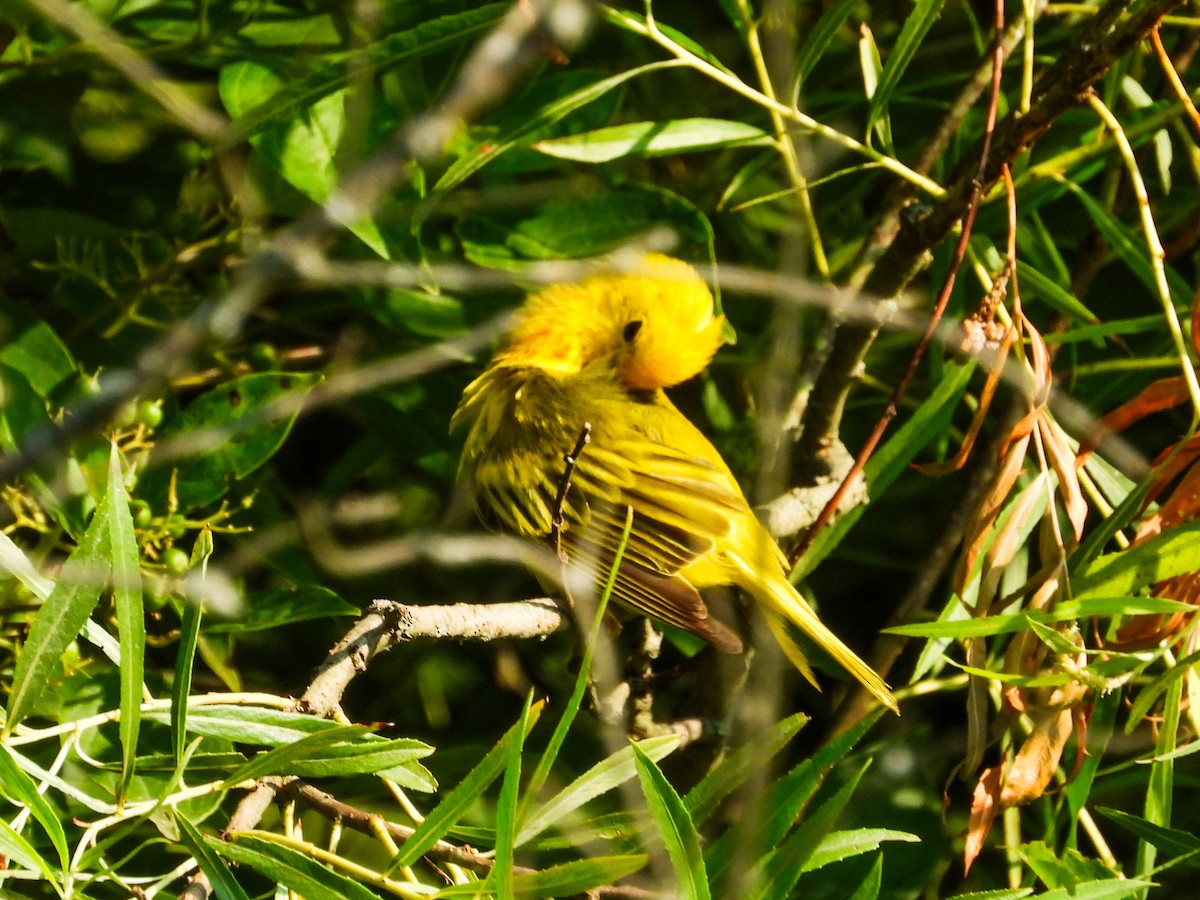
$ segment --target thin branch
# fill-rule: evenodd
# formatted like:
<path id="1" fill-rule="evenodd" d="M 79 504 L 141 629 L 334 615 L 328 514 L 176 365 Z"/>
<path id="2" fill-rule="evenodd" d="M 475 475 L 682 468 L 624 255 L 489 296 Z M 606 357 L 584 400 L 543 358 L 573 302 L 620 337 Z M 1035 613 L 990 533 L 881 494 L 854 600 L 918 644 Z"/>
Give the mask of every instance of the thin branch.
<path id="1" fill-rule="evenodd" d="M 590 440 L 592 426 L 590 422 L 585 422 L 572 450 L 564 456 L 565 468 L 555 497 L 551 527 L 552 544 L 555 554 L 563 565 L 567 564 L 568 560 L 561 542 L 565 505 L 579 457 Z"/>
<path id="2" fill-rule="evenodd" d="M 1004 29 L 1004 0 L 995 0 L 995 36 L 993 45 L 991 91 L 977 169 L 969 190 L 966 214 L 948 271 L 928 322 L 876 425 L 860 450 L 838 489 L 828 501 L 816 520 L 789 554 L 789 563 L 793 566 L 836 512 L 882 438 L 884 433 L 898 412 L 900 400 L 905 396 L 920 363 L 935 334 L 950 299 L 960 265 L 965 257 L 981 194 L 981 184 L 988 165 L 999 102 L 1004 51 L 1002 40 Z M 806 447 L 812 457 L 824 452 L 825 443 L 819 451 L 809 443 Z"/>
<path id="3" fill-rule="evenodd" d="M 946 237 L 965 217 L 977 192 L 985 191 L 999 179 L 1002 167 L 1013 162 L 1055 122 L 1065 110 L 1082 102 L 1089 87 L 1144 38 L 1165 13 L 1183 4 L 1183 0 L 1149 0 L 1130 15 L 1125 0 L 1108 0 L 1076 40 L 1040 78 L 1029 111 L 1008 113 L 998 124 L 991 139 L 992 152 L 981 170 L 982 144 L 966 153 L 944 196 L 913 209 L 911 216 L 901 216 L 894 235 L 880 235 L 880 246 L 871 248 L 871 266 L 856 284 L 869 296 L 895 297 L 927 266 L 929 250 Z M 848 393 L 876 335 L 876 329 L 858 323 L 840 327 L 827 361 L 818 378 L 805 409 L 800 451 L 814 457 L 832 444 L 838 432 Z"/>

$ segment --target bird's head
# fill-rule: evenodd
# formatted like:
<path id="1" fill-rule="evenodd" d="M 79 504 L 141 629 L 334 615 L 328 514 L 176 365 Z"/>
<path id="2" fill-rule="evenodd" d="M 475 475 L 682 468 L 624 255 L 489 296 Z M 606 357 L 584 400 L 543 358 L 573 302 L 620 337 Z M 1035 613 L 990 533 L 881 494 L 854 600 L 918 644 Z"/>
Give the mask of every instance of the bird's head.
<path id="1" fill-rule="evenodd" d="M 620 381 L 632 390 L 648 390 L 675 385 L 703 371 L 723 341 L 724 317 L 713 313 L 713 298 L 706 284 L 688 264 L 662 255 L 647 254 L 638 272 L 600 274 L 572 284 L 552 285 L 530 296 L 519 312 L 507 346 L 497 355 L 497 364 L 528 365 L 568 375 L 593 365 L 611 365 Z"/>

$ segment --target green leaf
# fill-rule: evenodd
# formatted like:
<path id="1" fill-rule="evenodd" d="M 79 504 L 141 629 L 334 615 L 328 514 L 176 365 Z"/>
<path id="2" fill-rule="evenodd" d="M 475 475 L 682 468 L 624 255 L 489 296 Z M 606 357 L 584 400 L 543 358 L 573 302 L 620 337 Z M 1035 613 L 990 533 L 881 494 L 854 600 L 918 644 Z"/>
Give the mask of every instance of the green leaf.
<path id="1" fill-rule="evenodd" d="M 108 558 L 109 528 L 106 506 L 99 506 L 79 544 L 61 568 L 53 590 L 33 619 L 28 635 L 17 658 L 3 731 L 6 736 L 32 711 L 51 679 L 51 675 L 68 646 L 77 637 L 100 598 L 109 570 Z"/>
<path id="2" fill-rule="evenodd" d="M 1100 324 L 1099 318 L 1079 300 L 1075 296 L 1068 288 L 1059 285 L 1033 266 L 1018 260 L 1017 265 L 1017 272 L 1021 287 L 1022 295 L 1026 297 L 1040 297 L 1050 308 L 1060 313 L 1073 321 Z M 1157 322 L 1161 324 L 1161 317 L 1154 317 Z"/>
<path id="3" fill-rule="evenodd" d="M 389 872 L 413 864 L 456 823 L 501 773 L 507 764 L 512 743 L 522 744 L 540 715 L 543 705 L 540 701 L 531 708 L 530 715 L 514 725 L 471 771 L 458 783 L 426 817 L 403 845 L 389 867 Z"/>
<path id="4" fill-rule="evenodd" d="M 437 790 L 436 781 L 426 769 L 414 761 L 432 754 L 433 748 L 418 740 L 405 738 L 389 739 L 367 739 L 354 743 L 323 746 L 315 740 L 322 737 L 327 733 L 321 732 L 302 740 L 315 742 L 300 756 L 291 758 L 289 762 L 272 761 L 273 774 L 290 774 L 310 778 L 344 776 L 359 774 L 375 774 L 400 782 L 405 787 L 427 792 Z M 297 743 L 277 749 L 283 752 L 304 742 Z"/>
<path id="5" fill-rule="evenodd" d="M 0 818 L 0 854 L 13 860 L 31 871 L 42 873 L 55 891 L 63 896 L 61 885 L 53 869 L 28 841 L 5 821 Z"/>
<path id="6" fill-rule="evenodd" d="M 494 159 L 518 145 L 523 137 L 563 118 L 570 113 L 596 100 L 630 80 L 654 71 L 679 65 L 678 61 L 668 60 L 643 65 L 604 79 L 549 103 L 528 118 L 525 122 L 499 137 L 481 144 L 472 152 L 465 155 L 450 166 L 434 186 L 434 194 L 445 194 L 459 185 Z"/>
<path id="7" fill-rule="evenodd" d="M 802 84 L 824 53 L 832 39 L 858 4 L 858 0 L 836 0 L 822 12 L 818 20 L 806 34 L 796 52 L 795 63 L 795 81 L 793 97 L 797 96 Z"/>
<path id="8" fill-rule="evenodd" d="M 57 387 L 77 374 L 77 365 L 72 355 L 53 328 L 21 306 L 4 300 L 0 305 L 0 364 L 20 373 L 38 395 L 46 399 Z"/>
<path id="9" fill-rule="evenodd" d="M 1087 753 L 1064 790 L 1068 805 L 1068 819 L 1070 826 L 1069 846 L 1076 846 L 1079 814 L 1088 802 L 1099 770 L 1113 732 L 1118 710 L 1124 703 L 1124 697 L 1121 691 L 1112 691 L 1096 698 L 1088 724 Z"/>
<path id="10" fill-rule="evenodd" d="M 548 801 L 540 805 L 524 824 L 517 838 L 517 845 L 521 846 L 591 800 L 617 787 L 637 775 L 633 745 L 616 752 L 594 766 Z M 674 734 L 637 741 L 637 748 L 644 755 L 656 762 L 671 753 L 679 744 L 679 737 Z"/>
<path id="11" fill-rule="evenodd" d="M 225 841 L 205 836 L 204 840 L 215 852 L 242 865 L 251 867 L 277 882 L 307 897 L 340 898 L 344 900 L 378 900 L 375 894 L 355 881 L 325 867 L 306 854 L 268 839 L 262 832 L 246 833 L 234 833 L 231 840 Z"/>
<path id="12" fill-rule="evenodd" d="M 877 499 L 926 445 L 944 435 L 959 398 L 967 386 L 975 365 L 964 366 L 950 365 L 934 391 L 911 416 L 872 456 L 866 465 L 864 474 L 873 498 Z M 809 575 L 826 556 L 833 551 L 866 509 L 866 505 L 859 505 L 840 516 L 821 532 L 790 574 L 789 579 L 795 584 Z"/>
<path id="13" fill-rule="evenodd" d="M 207 877 L 218 900 L 249 900 L 248 896 L 236 880 L 229 868 L 195 827 L 176 808 L 173 819 L 179 830 L 181 841 L 195 859 L 201 870 Z"/>
<path id="14" fill-rule="evenodd" d="M 234 621 L 211 622 L 206 632 L 211 633 L 233 632 L 239 633 L 277 628 L 283 625 L 328 618 L 358 615 L 361 611 L 329 588 L 314 584 L 287 587 L 270 588 L 255 594 L 253 603 L 249 605 L 245 615 Z"/>
<path id="15" fill-rule="evenodd" d="M 831 739 L 814 754 L 773 783 L 761 803 L 759 818 L 750 846 L 762 853 L 779 846 L 835 764 L 841 761 L 882 715 L 882 710 L 877 710 L 853 727 Z M 707 855 L 708 869 L 714 880 L 723 878 L 734 859 L 738 841 L 748 839 L 730 830 L 713 844 Z"/>
<path id="16" fill-rule="evenodd" d="M 1194 611 L 1194 605 L 1164 598 L 1163 597 L 1098 597 L 1080 601 L 1067 601 L 1057 605 L 1050 612 L 1030 611 L 962 620 L 946 620 L 889 627 L 885 632 L 917 637 L 957 639 L 1019 632 L 1028 629 L 1034 624 L 1047 624 L 1083 618 L 1130 615 L 1183 613 Z"/>
<path id="17" fill-rule="evenodd" d="M 710 243 L 711 226 L 702 212 L 682 198 L 669 192 L 637 184 L 626 184 L 604 193 L 546 203 L 530 214 L 516 220 L 475 217 L 464 220 L 456 227 L 467 257 L 480 265 L 518 270 L 526 259 L 574 259 L 608 252 L 666 223 L 688 240 Z"/>
<path id="18" fill-rule="evenodd" d="M 991 891 L 973 892 L 955 895 L 947 900 L 1021 900 L 1034 894 L 1034 888 L 1018 888 L 1016 889 L 1004 889 Z"/>
<path id="19" fill-rule="evenodd" d="M 489 879 L 498 897 L 509 897 L 514 895 L 513 874 L 515 838 L 518 821 L 518 809 L 524 741 L 518 739 L 510 742 L 496 813 L 495 865 Z M 516 735 L 528 735 L 530 728 L 529 719 L 534 695 L 531 690 L 527 695 L 517 726 Z"/>
<path id="20" fill-rule="evenodd" d="M 304 714 L 260 707 L 229 705 L 193 705 L 189 710 L 186 729 L 192 733 L 239 743 L 274 746 L 297 741 L 314 733 L 342 727 L 331 721 Z M 156 710 L 143 715 L 145 719 L 165 723 L 168 718 L 168 711 Z"/>
<path id="21" fill-rule="evenodd" d="M 803 867 L 803 872 L 812 871 L 839 861 L 876 850 L 885 842 L 920 842 L 920 837 L 907 832 L 880 828 L 862 828 L 853 830 L 833 832 L 823 838 Z"/>
<path id="22" fill-rule="evenodd" d="M 178 497 L 181 505 L 187 508 L 207 505 L 227 493 L 230 481 L 241 480 L 264 464 L 276 453 L 287 437 L 298 414 L 299 401 L 321 379 L 318 375 L 303 373 L 258 373 L 235 379 L 200 396 L 185 409 L 176 422 L 159 432 L 160 440 L 170 438 L 195 441 L 195 450 L 176 464 Z M 280 402 L 289 404 L 286 412 L 272 412 Z"/>
<path id="23" fill-rule="evenodd" d="M 842 813 L 870 764 L 868 761 L 827 800 L 811 812 L 779 848 L 770 854 L 760 866 L 761 875 L 749 893 L 750 900 L 769 900 L 790 895 L 810 859 Z"/>
<path id="24" fill-rule="evenodd" d="M 439 51 L 485 29 L 499 18 L 509 7 L 503 3 L 490 3 L 454 14 L 433 18 L 412 28 L 387 35 L 365 47 L 366 60 L 362 60 L 362 52 L 327 54 L 301 78 L 281 84 L 273 83 L 267 87 L 253 83 L 236 84 L 227 98 L 222 86 L 222 99 L 235 121 L 232 128 L 238 135 L 249 136 L 274 124 L 293 120 L 320 100 L 347 87 L 352 65 L 367 65 L 376 77 L 407 62 Z"/>
<path id="25" fill-rule="evenodd" d="M 1200 569 L 1200 542 L 1196 536 L 1200 531 L 1200 523 L 1193 522 L 1174 527 L 1129 548 L 1100 556 L 1073 572 L 1071 582 L 1075 600 L 1130 595 L 1159 581 L 1184 573 Z"/>
<path id="26" fill-rule="evenodd" d="M 0 743 L 0 788 L 8 798 L 29 808 L 32 815 L 46 833 L 58 854 L 60 865 L 63 872 L 68 870 L 70 863 L 70 853 L 65 832 L 58 814 L 52 809 L 31 778 L 19 767 L 6 747 Z"/>
<path id="27" fill-rule="evenodd" d="M 203 604 L 198 602 L 184 602 L 181 614 L 180 633 L 175 666 L 175 677 L 172 684 L 170 719 L 174 755 L 176 766 L 182 765 L 187 744 L 187 727 L 188 705 L 195 657 L 203 612 Z M 213 551 L 213 540 L 211 530 L 207 527 L 202 529 L 193 546 L 189 561 L 189 570 L 199 573 L 202 588 L 203 581 L 207 576 L 207 562 Z"/>
<path id="28" fill-rule="evenodd" d="M 1138 236 L 1134 230 L 1120 221 L 1085 189 L 1071 181 L 1063 179 L 1064 183 L 1084 207 L 1093 222 L 1118 256 L 1152 295 L 1158 295 L 1157 280 L 1145 241 Z M 1190 308 L 1193 293 L 1187 281 L 1170 265 L 1165 265 L 1165 271 L 1172 302 L 1180 309 Z"/>
<path id="29" fill-rule="evenodd" d="M 859 48 L 859 56 L 865 93 L 868 99 L 872 99 L 878 90 L 879 78 L 883 67 L 873 32 L 865 21 L 860 25 Z M 887 153 L 894 155 L 890 117 L 885 109 L 869 129 L 878 137 L 880 147 Z"/>
<path id="30" fill-rule="evenodd" d="M 334 746 L 364 735 L 367 730 L 361 725 L 335 725 L 335 727 L 317 732 L 295 741 L 259 754 L 227 778 L 222 785 L 222 789 L 229 789 L 238 784 L 255 780 L 265 775 L 291 772 L 294 765 L 309 756 L 325 751 L 329 761 L 329 752 Z"/>
<path id="31" fill-rule="evenodd" d="M 644 868 L 649 858 L 645 854 L 601 856 L 576 860 L 530 873 L 515 874 L 512 880 L 512 896 L 521 900 L 535 900 L 582 895 L 597 887 L 614 885 L 621 879 Z M 477 898 L 481 887 L 477 882 L 443 888 L 435 896 L 439 898 Z"/>
<path id="32" fill-rule="evenodd" d="M 1158 825 L 1143 818 L 1120 810 L 1104 807 L 1096 807 L 1098 812 L 1169 856 L 1195 867 L 1200 867 L 1200 838 L 1190 832 Z"/>
<path id="33" fill-rule="evenodd" d="M 876 857 L 871 868 L 861 881 L 847 897 L 847 900 L 877 900 L 882 884 L 882 877 L 883 859 L 882 854 Z"/>
<path id="34" fill-rule="evenodd" d="M 902 29 L 882 71 L 877 88 L 871 100 L 867 115 L 866 130 L 868 134 L 883 116 L 900 81 L 916 54 L 926 34 L 940 13 L 945 0 L 917 0 L 912 10 L 906 15 Z"/>
<path id="35" fill-rule="evenodd" d="M 1134 879 L 1115 878 L 1083 883 L 1072 888 L 1049 891 L 1039 895 L 1039 900 L 1122 900 L 1129 897 L 1141 896 L 1146 889 L 1154 886 L 1154 882 Z"/>
<path id="36" fill-rule="evenodd" d="M 337 153 L 346 123 L 346 91 L 340 91 L 324 96 L 296 114 L 295 118 L 254 133 L 249 142 L 261 157 L 290 184 L 311 200 L 322 202 L 329 198 L 338 183 Z M 219 87 L 223 103 L 232 111 L 266 103 L 283 88 L 284 81 L 268 67 L 250 60 L 241 60 L 221 69 Z M 348 229 L 382 257 L 389 258 L 387 246 L 372 220 L 349 224 Z"/>
<path id="37" fill-rule="evenodd" d="M 602 163 L 629 156 L 649 157 L 701 151 L 736 146 L 768 146 L 774 143 L 772 137 L 761 129 L 742 122 L 702 118 L 689 118 L 669 121 L 627 123 L 564 137 L 538 141 L 530 145 L 537 151 L 556 158 L 588 163 Z"/>
<path id="38" fill-rule="evenodd" d="M 124 474 L 120 452 L 114 442 L 111 446 L 107 489 L 103 503 L 106 509 L 110 563 L 113 575 L 113 596 L 116 609 L 121 652 L 120 679 L 120 737 L 122 748 L 122 772 L 117 798 L 123 798 L 134 773 L 143 698 L 144 662 L 146 634 L 138 547 L 130 507 L 130 501 L 124 485 Z"/>
<path id="39" fill-rule="evenodd" d="M 703 822 L 716 811 L 721 801 L 742 783 L 746 777 L 766 764 L 809 722 L 809 717 L 801 713 L 797 713 L 775 724 L 766 733 L 758 735 L 728 756 L 689 791 L 683 800 L 695 822 Z"/>
<path id="40" fill-rule="evenodd" d="M 632 528 L 632 512 L 627 517 L 606 581 L 597 601 L 594 616 L 570 698 L 529 780 L 525 799 L 516 816 L 517 825 L 527 824 L 529 812 L 550 774 L 579 711 L 591 677 L 591 667 L 609 601 Z"/>
<path id="41" fill-rule="evenodd" d="M 654 762 L 635 743 L 630 745 L 639 780 L 653 820 L 663 841 L 675 872 L 678 884 L 678 896 L 688 900 L 708 900 L 710 893 L 699 836 L 692 820 L 682 800 Z"/>

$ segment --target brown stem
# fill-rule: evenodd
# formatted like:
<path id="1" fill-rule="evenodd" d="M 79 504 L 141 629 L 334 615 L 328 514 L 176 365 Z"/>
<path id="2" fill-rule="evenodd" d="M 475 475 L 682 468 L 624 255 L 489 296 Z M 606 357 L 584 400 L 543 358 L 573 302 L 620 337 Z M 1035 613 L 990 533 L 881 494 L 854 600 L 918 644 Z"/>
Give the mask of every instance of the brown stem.
<path id="1" fill-rule="evenodd" d="M 1183 0 L 1150 0 L 1130 15 L 1125 0 L 1109 0 L 1082 31 L 1077 39 L 1038 80 L 1029 111 L 1009 113 L 966 154 L 952 177 L 945 197 L 902 217 L 893 239 L 882 238 L 885 248 L 866 274 L 862 285 L 865 296 L 896 297 L 927 264 L 929 251 L 972 213 L 978 197 L 998 180 L 1003 169 L 1027 149 L 1068 108 L 1079 103 L 1092 84 L 1151 31 L 1163 15 L 1182 4 Z M 827 361 L 816 381 L 805 412 L 799 450 L 805 457 L 818 458 L 835 441 L 849 390 L 878 329 L 873 325 L 857 323 L 840 327 Z M 830 505 L 830 513 L 841 499 L 834 498 Z M 885 412 L 883 427 L 892 416 Z M 970 230 L 967 221 L 962 234 Z"/>

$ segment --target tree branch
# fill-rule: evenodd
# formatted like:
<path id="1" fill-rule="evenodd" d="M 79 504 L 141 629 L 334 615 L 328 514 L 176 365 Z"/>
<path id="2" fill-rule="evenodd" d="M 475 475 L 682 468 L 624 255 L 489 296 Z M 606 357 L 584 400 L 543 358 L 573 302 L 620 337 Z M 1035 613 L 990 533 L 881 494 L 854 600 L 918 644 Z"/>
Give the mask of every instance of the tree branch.
<path id="1" fill-rule="evenodd" d="M 1163 15 L 1183 4 L 1184 0 L 1147 0 L 1130 13 L 1128 0 L 1108 0 L 1074 42 L 1038 80 L 1028 113 L 1011 112 L 999 122 L 992 137 L 991 150 L 977 182 L 975 170 L 982 150 L 979 143 L 966 153 L 951 177 L 945 197 L 910 208 L 911 215 L 901 215 L 893 237 L 879 235 L 879 245 L 870 249 L 879 255 L 862 279 L 862 295 L 894 299 L 928 264 L 928 252 L 950 233 L 968 210 L 973 192 L 987 190 L 999 179 L 1001 170 L 1034 143 L 1067 108 L 1081 103 L 1088 88 L 1153 29 Z M 846 400 L 878 329 L 876 325 L 860 322 L 840 327 L 827 360 L 818 377 L 804 413 L 799 449 L 803 459 L 818 457 L 836 440 Z"/>

